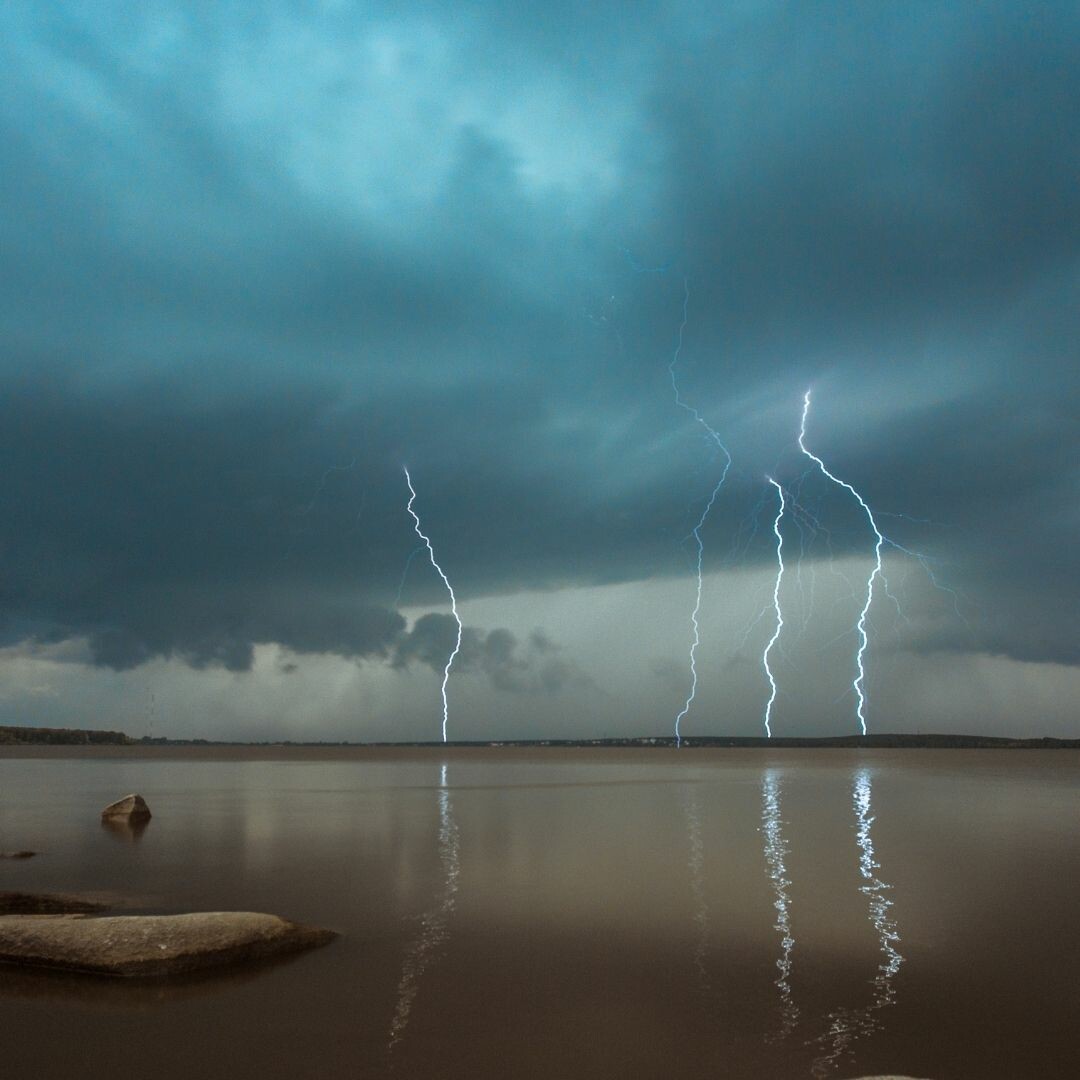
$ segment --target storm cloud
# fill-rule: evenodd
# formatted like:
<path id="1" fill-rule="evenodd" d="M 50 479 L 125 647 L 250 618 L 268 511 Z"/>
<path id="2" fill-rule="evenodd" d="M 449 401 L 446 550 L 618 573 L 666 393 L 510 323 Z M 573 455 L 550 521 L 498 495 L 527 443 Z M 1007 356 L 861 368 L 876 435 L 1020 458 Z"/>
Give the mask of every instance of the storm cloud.
<path id="1" fill-rule="evenodd" d="M 499 628 L 486 632 L 473 627 L 463 627 L 460 648 L 455 657 L 453 669 L 457 673 L 479 672 L 487 676 L 494 688 L 511 693 L 555 693 L 568 688 L 588 688 L 593 682 L 541 631 L 534 631 L 523 644 L 509 629 Z M 442 674 L 457 642 L 457 624 L 452 616 L 430 613 L 420 617 L 409 631 L 396 644 L 391 665 L 404 670 L 415 660 Z"/>
<path id="2" fill-rule="evenodd" d="M 795 486 L 808 465 L 793 447 L 803 390 L 814 385 L 813 447 L 887 514 L 888 530 L 958 596 L 956 619 L 914 599 L 902 646 L 914 655 L 966 653 L 1072 666 L 1078 661 L 1079 268 L 1077 13 L 1071 3 L 735 4 L 713 12 L 690 4 L 233 4 L 8 4 L 0 16 L 3 348 L 0 354 L 0 631 L 6 644 L 86 639 L 93 664 L 122 671 L 159 657 L 245 672 L 258 645 L 377 662 L 399 671 L 445 663 L 445 590 L 413 552 L 402 465 L 413 472 L 418 510 L 461 597 L 662 580 L 681 588 L 692 562 L 685 541 L 719 473 L 712 447 L 673 402 L 668 371 L 685 305 L 680 386 L 730 446 L 736 465 L 707 526 L 711 569 L 758 571 L 772 556 L 767 528 L 756 529 L 767 470 Z M 586 687 L 585 662 L 546 640 L 491 627 L 468 629 L 459 664 L 513 693 Z M 868 552 L 867 535 L 840 496 L 807 477 L 800 490 L 836 527 L 807 553 L 808 561 Z"/>

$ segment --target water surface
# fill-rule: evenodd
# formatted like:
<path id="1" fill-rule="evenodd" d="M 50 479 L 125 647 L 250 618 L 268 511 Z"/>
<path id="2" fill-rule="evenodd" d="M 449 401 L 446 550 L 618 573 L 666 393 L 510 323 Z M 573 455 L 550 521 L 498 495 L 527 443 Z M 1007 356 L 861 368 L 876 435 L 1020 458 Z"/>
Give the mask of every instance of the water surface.
<path id="1" fill-rule="evenodd" d="M 5 1077 L 382 1077 L 837 1077 L 892 1072 L 943 1079 L 1080 1075 L 1074 1020 L 1080 1001 L 1075 914 L 1080 903 L 1080 851 L 1076 839 L 1080 754 L 1071 751 L 617 750 L 120 751 L 52 749 L 0 757 L 0 849 L 31 848 L 43 854 L 27 862 L 0 861 L 0 888 L 100 893 L 134 911 L 261 909 L 342 932 L 332 946 L 274 966 L 196 982 L 136 984 L 0 968 L 0 1011 Z M 155 817 L 140 835 L 101 827 L 100 807 L 134 789 L 146 795 Z"/>

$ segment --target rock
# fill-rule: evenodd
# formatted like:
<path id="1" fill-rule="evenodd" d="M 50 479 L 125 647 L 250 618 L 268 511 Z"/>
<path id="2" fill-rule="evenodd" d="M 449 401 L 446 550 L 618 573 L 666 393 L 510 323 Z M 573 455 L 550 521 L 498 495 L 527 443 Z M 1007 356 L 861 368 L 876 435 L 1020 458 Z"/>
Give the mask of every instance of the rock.
<path id="1" fill-rule="evenodd" d="M 107 905 L 74 896 L 59 894 L 39 894 L 16 892 L 0 892 L 0 916 L 17 915 L 40 915 L 90 913 L 105 910 Z"/>
<path id="2" fill-rule="evenodd" d="M 102 812 L 102 819 L 114 820 L 141 821 L 149 820 L 152 815 L 143 797 L 138 794 L 131 794 L 104 808 Z"/>
<path id="3" fill-rule="evenodd" d="M 36 916 L 10 915 L 0 918 L 0 962 L 22 964 L 115 976 L 140 977 L 182 974 L 217 966 L 243 963 L 323 945 L 337 936 L 333 931 L 300 925 L 269 914 L 242 912 L 212 912 L 176 915 L 88 917 L 77 915 Z"/>
<path id="4" fill-rule="evenodd" d="M 10 859 L 21 860 L 33 857 L 38 853 L 28 850 L 5 852 L 0 852 L 0 859 Z"/>

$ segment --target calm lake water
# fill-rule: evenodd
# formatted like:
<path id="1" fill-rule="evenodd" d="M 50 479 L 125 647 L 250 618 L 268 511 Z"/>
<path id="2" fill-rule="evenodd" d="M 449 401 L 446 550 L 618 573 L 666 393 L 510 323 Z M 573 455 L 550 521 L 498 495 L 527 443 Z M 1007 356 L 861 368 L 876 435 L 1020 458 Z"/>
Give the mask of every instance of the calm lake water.
<path id="1" fill-rule="evenodd" d="M 730 1078 L 845 1077 L 891 1072 L 941 1080 L 1080 1076 L 1080 934 L 1079 753 L 1060 751 L 505 750 L 280 752 L 270 761 L 245 753 L 60 753 L 0 758 L 0 849 L 31 848 L 43 854 L 26 862 L 0 861 L 0 889 L 103 893 L 133 911 L 262 910 L 341 931 L 334 945 L 276 965 L 198 982 L 139 984 L 0 968 L 3 1077 L 345 1077 Z M 141 835 L 105 830 L 97 818 L 102 805 L 137 789 L 156 815 Z"/>

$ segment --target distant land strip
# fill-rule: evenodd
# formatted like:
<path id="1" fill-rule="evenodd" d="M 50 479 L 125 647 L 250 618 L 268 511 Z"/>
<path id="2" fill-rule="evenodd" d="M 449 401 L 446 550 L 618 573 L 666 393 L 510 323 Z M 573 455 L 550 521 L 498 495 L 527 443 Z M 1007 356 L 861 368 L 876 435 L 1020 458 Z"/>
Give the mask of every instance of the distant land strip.
<path id="1" fill-rule="evenodd" d="M 300 740 L 242 741 L 149 737 L 132 737 L 122 732 L 102 730 L 0 726 L 0 745 L 63 745 L 289 747 L 402 747 L 447 748 L 505 747 L 510 748 L 550 747 L 585 748 L 644 747 L 675 748 L 674 738 L 667 736 L 583 739 L 542 739 L 434 741 L 306 741 Z M 782 737 L 682 736 L 681 748 L 752 748 L 785 749 L 797 748 L 1024 749 L 1080 749 L 1080 739 L 1042 738 L 1019 738 L 955 734 L 875 734 L 823 737 Z"/>

